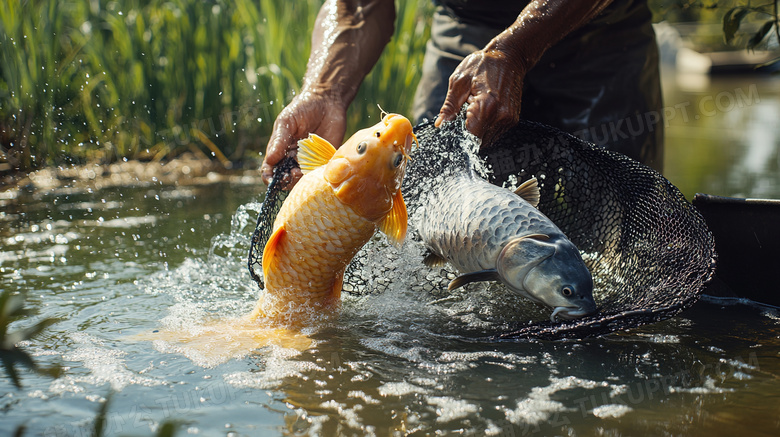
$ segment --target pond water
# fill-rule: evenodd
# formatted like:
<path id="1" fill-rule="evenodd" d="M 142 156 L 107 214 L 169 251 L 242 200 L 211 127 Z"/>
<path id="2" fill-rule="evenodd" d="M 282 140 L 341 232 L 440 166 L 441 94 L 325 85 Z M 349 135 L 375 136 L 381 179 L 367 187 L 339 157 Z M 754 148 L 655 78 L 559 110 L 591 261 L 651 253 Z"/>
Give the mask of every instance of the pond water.
<path id="1" fill-rule="evenodd" d="M 780 199 L 780 75 L 731 76 L 681 75 L 665 72 L 664 97 L 666 123 L 664 175 L 690 199 L 697 192 L 726 196 Z"/>
<path id="2" fill-rule="evenodd" d="M 150 435 L 166 420 L 177 421 L 179 434 L 225 435 L 734 435 L 748 429 L 752 435 L 777 435 L 780 430 L 780 310 L 743 301 L 707 298 L 674 319 L 622 333 L 581 341 L 536 341 L 508 342 L 468 341 L 443 328 L 446 319 L 431 297 L 398 290 L 361 298 L 346 296 L 339 316 L 306 330 L 312 345 L 304 350 L 273 345 L 248 350 L 229 360 L 202 355 L 194 346 L 138 338 L 156 330 L 197 327 L 249 313 L 260 293 L 246 270 L 245 256 L 264 187 L 253 176 L 207 184 L 183 186 L 153 184 L 99 189 L 25 189 L 0 199 L 0 283 L 3 290 L 28 293 L 27 304 L 41 316 L 60 320 L 35 339 L 22 345 L 41 364 L 60 363 L 66 370 L 57 380 L 23 371 L 23 390 L 16 390 L 5 376 L 0 379 L 0 434 L 8 435 L 25 423 L 28 435 L 90 435 L 97 410 L 112 392 L 106 425 L 108 434 Z M 741 79 L 667 86 L 667 109 L 677 112 L 667 128 L 666 174 L 689 198 L 695 193 L 779 198 L 780 97 L 777 78 Z M 488 301 L 475 303 L 474 311 L 499 311 L 504 303 Z M 33 319 L 17 323 L 19 329 Z"/>

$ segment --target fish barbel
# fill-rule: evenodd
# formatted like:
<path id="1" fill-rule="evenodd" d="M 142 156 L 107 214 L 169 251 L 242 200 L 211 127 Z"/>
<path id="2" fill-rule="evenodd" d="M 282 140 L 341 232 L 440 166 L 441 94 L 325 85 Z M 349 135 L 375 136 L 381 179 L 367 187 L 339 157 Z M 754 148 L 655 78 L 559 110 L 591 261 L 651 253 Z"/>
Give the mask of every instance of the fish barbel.
<path id="1" fill-rule="evenodd" d="M 275 316 L 297 311 L 308 311 L 315 307 L 332 306 L 339 302 L 345 268 L 361 247 L 380 229 L 393 244 L 400 245 L 405 238 L 407 226 L 407 213 L 400 189 L 412 144 L 416 141 L 410 121 L 398 114 L 386 114 L 378 124 L 355 133 L 337 150 L 325 140 L 313 134 L 299 142 L 298 161 L 304 175 L 289 193 L 274 222 L 273 231 L 263 251 L 262 268 L 267 298 L 259 302 L 254 315 Z"/>
<path id="2" fill-rule="evenodd" d="M 573 319 L 594 313 L 597 309 L 592 294 L 593 284 L 592 277 L 576 247 L 553 222 L 535 207 L 539 200 L 539 189 L 536 179 L 529 179 L 514 192 L 491 184 L 472 173 L 464 172 L 453 172 L 434 188 L 425 201 L 418 230 L 430 253 L 424 261 L 429 267 L 449 262 L 462 274 L 449 284 L 450 291 L 473 281 L 499 281 L 522 296 L 554 308 L 551 318 Z"/>

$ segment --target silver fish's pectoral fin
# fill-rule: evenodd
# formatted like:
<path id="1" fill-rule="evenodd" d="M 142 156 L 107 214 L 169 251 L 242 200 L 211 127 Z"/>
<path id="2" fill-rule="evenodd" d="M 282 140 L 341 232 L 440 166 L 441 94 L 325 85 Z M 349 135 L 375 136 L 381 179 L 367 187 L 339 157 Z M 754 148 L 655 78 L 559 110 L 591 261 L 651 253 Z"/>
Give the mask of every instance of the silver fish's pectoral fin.
<path id="1" fill-rule="evenodd" d="M 430 250 L 426 254 L 423 259 L 423 264 L 430 268 L 435 268 L 444 266 L 448 262 L 445 258 L 438 254 Z"/>
<path id="2" fill-rule="evenodd" d="M 451 291 L 472 282 L 500 281 L 501 279 L 498 273 L 495 269 L 488 269 L 490 270 L 485 270 L 463 274 L 457 277 L 449 283 L 448 290 Z"/>
<path id="3" fill-rule="evenodd" d="M 536 208 L 538 206 L 540 199 L 540 192 L 537 179 L 534 177 L 526 181 L 513 192 L 522 198 L 531 205 Z"/>

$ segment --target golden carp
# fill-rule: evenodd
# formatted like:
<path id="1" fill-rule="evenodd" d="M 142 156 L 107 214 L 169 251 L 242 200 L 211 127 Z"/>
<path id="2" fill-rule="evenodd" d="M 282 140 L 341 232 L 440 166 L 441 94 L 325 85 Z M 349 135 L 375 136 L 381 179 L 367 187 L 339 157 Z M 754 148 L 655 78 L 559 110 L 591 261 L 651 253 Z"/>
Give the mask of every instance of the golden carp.
<path id="1" fill-rule="evenodd" d="M 299 142 L 298 161 L 304 174 L 287 196 L 273 224 L 273 231 L 263 251 L 262 264 L 265 290 L 252 314 L 236 319 L 218 320 L 188 329 L 161 330 L 134 336 L 134 340 L 155 340 L 167 350 L 183 354 L 203 367 L 212 367 L 228 360 L 243 356 L 260 347 L 272 345 L 304 351 L 315 342 L 298 329 L 316 316 L 329 315 L 328 309 L 336 308 L 339 302 L 345 268 L 363 245 L 380 229 L 393 244 L 400 245 L 406 237 L 407 211 L 400 189 L 413 143 L 417 141 L 408 119 L 396 114 L 386 114 L 380 123 L 357 132 L 337 150 L 325 140 L 315 135 Z"/>
<path id="2" fill-rule="evenodd" d="M 337 150 L 327 141 L 313 134 L 299 142 L 298 161 L 304 175 L 289 193 L 275 220 L 272 233 L 263 251 L 262 266 L 266 294 L 252 315 L 286 319 L 296 313 L 309 312 L 312 308 L 331 307 L 339 303 L 344 270 L 359 250 L 379 228 L 393 244 L 400 245 L 405 238 L 407 226 L 407 211 L 400 189 L 412 144 L 416 142 L 410 121 L 398 114 L 386 114 L 378 124 L 355 133 Z"/>

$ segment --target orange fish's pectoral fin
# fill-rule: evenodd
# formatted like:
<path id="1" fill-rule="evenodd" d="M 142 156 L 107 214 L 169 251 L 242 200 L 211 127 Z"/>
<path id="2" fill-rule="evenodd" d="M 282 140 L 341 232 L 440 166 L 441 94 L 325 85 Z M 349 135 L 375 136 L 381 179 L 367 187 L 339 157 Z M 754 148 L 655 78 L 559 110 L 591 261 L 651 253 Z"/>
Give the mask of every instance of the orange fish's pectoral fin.
<path id="1" fill-rule="evenodd" d="M 298 141 L 298 147 L 297 159 L 303 175 L 329 162 L 332 157 L 336 153 L 336 149 L 333 145 L 323 138 L 315 134 L 310 134 L 308 138 Z"/>
<path id="2" fill-rule="evenodd" d="M 380 223 L 380 229 L 396 247 L 400 247 L 403 243 L 406 237 L 408 222 L 408 216 L 407 209 L 400 190 L 398 190 L 393 198 L 393 207 Z"/>
<path id="3" fill-rule="evenodd" d="M 268 240 L 263 251 L 262 260 L 262 267 L 264 276 L 267 275 L 271 268 L 273 260 L 276 256 L 280 244 L 286 233 L 284 226 L 280 226 L 277 230 L 275 230 Z"/>
<path id="4" fill-rule="evenodd" d="M 330 299 L 332 299 L 331 304 L 334 303 L 340 299 L 341 293 L 343 286 L 343 280 L 345 269 L 343 269 L 335 275 L 334 281 Z"/>

